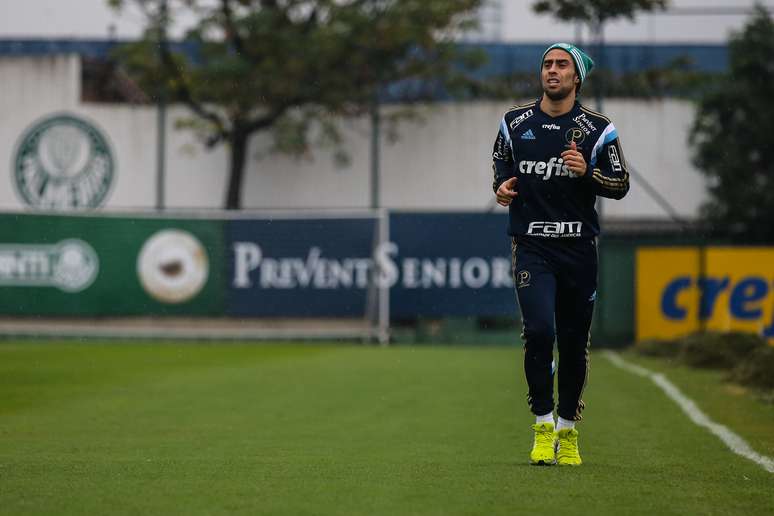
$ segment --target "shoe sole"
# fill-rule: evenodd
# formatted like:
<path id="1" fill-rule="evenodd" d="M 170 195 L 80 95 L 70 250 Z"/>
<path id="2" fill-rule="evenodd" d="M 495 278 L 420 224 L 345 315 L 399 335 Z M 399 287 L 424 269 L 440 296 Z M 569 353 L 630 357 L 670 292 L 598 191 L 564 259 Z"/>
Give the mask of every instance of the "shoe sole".
<path id="1" fill-rule="evenodd" d="M 530 461 L 530 465 L 537 466 L 552 466 L 556 464 L 556 462 L 554 461 L 538 460 L 540 461 Z"/>

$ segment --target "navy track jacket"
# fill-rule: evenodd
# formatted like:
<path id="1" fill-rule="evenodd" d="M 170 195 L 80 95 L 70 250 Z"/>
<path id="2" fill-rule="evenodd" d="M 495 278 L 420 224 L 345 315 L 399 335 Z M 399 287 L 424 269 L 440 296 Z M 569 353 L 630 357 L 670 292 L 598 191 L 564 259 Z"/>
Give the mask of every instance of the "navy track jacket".
<path id="1" fill-rule="evenodd" d="M 592 238 L 599 234 L 598 216 L 595 207 L 596 195 L 621 200 L 629 190 L 629 176 L 617 132 L 612 122 L 602 114 L 589 110 L 576 101 L 570 112 L 555 118 L 542 113 L 539 100 L 516 107 L 506 113 L 502 119 L 493 152 L 494 192 L 508 178 L 517 177 L 516 189 L 519 194 L 510 205 L 509 234 L 515 237 L 523 236 L 549 238 Z M 578 177 L 563 164 L 561 153 L 569 148 L 571 142 L 575 142 L 578 151 L 582 153 L 588 167 L 585 176 Z"/>

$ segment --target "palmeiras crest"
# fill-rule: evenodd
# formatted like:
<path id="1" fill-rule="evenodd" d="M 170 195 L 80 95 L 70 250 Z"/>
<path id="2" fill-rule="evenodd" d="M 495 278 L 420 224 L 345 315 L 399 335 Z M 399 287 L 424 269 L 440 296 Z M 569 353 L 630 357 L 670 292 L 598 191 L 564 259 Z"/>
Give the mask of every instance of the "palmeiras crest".
<path id="1" fill-rule="evenodd" d="M 99 207 L 105 200 L 115 177 L 116 169 L 114 155 L 107 139 L 97 127 L 81 118 L 68 114 L 59 114 L 37 121 L 24 132 L 13 155 L 12 172 L 12 181 L 22 201 L 29 206 L 44 209 L 62 210 Z"/>

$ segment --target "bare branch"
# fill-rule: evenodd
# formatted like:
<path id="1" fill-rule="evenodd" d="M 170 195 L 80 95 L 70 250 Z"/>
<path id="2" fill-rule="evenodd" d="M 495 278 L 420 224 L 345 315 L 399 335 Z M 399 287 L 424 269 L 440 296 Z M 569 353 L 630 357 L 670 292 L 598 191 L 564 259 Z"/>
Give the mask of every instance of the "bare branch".
<path id="1" fill-rule="evenodd" d="M 279 118 L 283 116 L 290 107 L 300 103 L 296 100 L 289 100 L 277 106 L 268 113 L 262 116 L 252 119 L 241 127 L 249 133 L 250 133 L 271 127 Z"/>
<path id="2" fill-rule="evenodd" d="M 246 50 L 243 40 L 234 22 L 233 11 L 230 0 L 221 0 L 221 10 L 224 20 L 224 26 L 226 30 L 226 37 L 232 42 L 235 49 L 238 53 L 246 57 L 250 57 Z"/>

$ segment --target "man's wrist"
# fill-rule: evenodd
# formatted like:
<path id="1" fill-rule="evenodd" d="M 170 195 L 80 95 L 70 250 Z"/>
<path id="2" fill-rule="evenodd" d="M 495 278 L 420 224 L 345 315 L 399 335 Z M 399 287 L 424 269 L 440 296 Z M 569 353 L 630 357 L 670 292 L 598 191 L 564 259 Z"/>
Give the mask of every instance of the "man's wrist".
<path id="1" fill-rule="evenodd" d="M 495 194 L 497 193 L 499 189 L 502 185 L 503 184 L 511 178 L 507 177 L 493 183 L 493 190 Z"/>
<path id="2" fill-rule="evenodd" d="M 583 179 L 587 181 L 592 179 L 593 175 L 593 168 L 591 165 L 587 165 L 585 173 L 581 176 L 579 176 Z"/>

